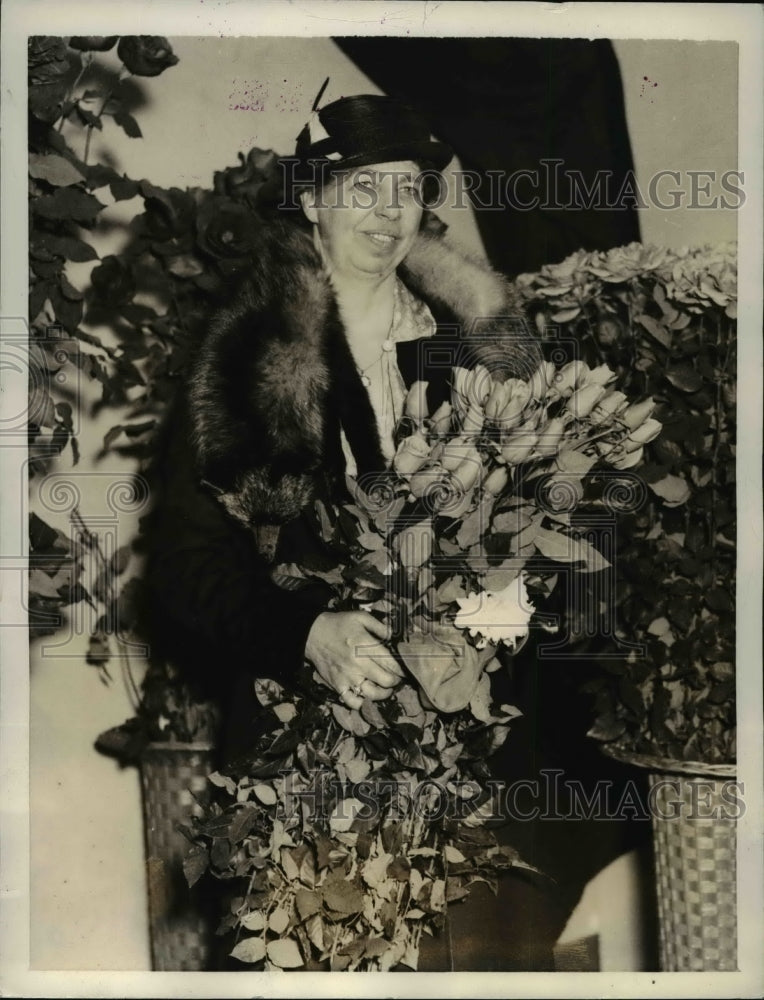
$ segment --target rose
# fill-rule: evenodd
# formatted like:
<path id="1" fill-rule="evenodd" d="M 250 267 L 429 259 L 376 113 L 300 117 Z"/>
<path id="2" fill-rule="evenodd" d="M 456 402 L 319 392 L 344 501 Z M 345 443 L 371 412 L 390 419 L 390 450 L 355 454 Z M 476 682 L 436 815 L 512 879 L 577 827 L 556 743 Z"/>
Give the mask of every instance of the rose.
<path id="1" fill-rule="evenodd" d="M 440 461 L 442 465 L 447 471 L 455 471 L 472 448 L 471 444 L 468 437 L 463 435 L 453 439 L 447 444 L 440 455 Z"/>
<path id="2" fill-rule="evenodd" d="M 504 384 L 507 391 L 507 402 L 496 418 L 496 423 L 505 430 L 509 430 L 519 422 L 531 399 L 529 383 L 518 379 L 509 379 Z"/>
<path id="3" fill-rule="evenodd" d="M 558 394 L 563 397 L 569 396 L 581 381 L 583 377 L 590 370 L 584 361 L 571 361 L 562 367 L 556 377 L 552 388 Z"/>
<path id="4" fill-rule="evenodd" d="M 104 258 L 98 266 L 91 272 L 91 282 L 95 299 L 115 305 L 120 305 L 130 301 L 135 293 L 136 286 L 132 271 L 118 257 L 111 255 Z"/>
<path id="5" fill-rule="evenodd" d="M 542 362 L 531 378 L 529 383 L 530 397 L 536 400 L 543 400 L 547 395 L 551 386 L 553 385 L 556 372 L 554 364 L 550 362 Z"/>
<path id="6" fill-rule="evenodd" d="M 482 461 L 479 452 L 473 447 L 468 452 L 462 461 L 453 472 L 454 479 L 459 485 L 465 494 L 472 489 L 482 475 Z"/>
<path id="7" fill-rule="evenodd" d="M 511 391 L 511 387 L 509 381 L 504 383 L 494 382 L 492 386 L 490 394 L 485 404 L 485 414 L 486 418 L 492 421 L 496 420 L 499 414 L 506 405 Z"/>
<path id="8" fill-rule="evenodd" d="M 508 482 L 508 473 L 505 467 L 499 466 L 492 471 L 484 481 L 483 486 L 485 493 L 495 496 L 499 495 L 504 489 Z"/>
<path id="9" fill-rule="evenodd" d="M 72 36 L 69 40 L 69 46 L 74 49 L 80 51 L 96 51 L 103 52 L 112 49 L 120 36 Z"/>
<path id="10" fill-rule="evenodd" d="M 631 431 L 640 426 L 652 413 L 656 405 L 653 399 L 650 397 L 640 403 L 636 403 L 631 405 L 619 416 L 619 420 L 623 422 Z"/>
<path id="11" fill-rule="evenodd" d="M 506 463 L 510 465 L 517 465 L 524 461 L 529 456 L 537 442 L 537 434 L 531 431 L 524 431 L 511 436 L 503 446 L 501 452 Z"/>
<path id="12" fill-rule="evenodd" d="M 239 152 L 240 166 L 228 168 L 224 171 L 217 171 L 214 175 L 214 193 L 235 198 L 240 201 L 246 201 L 253 205 L 262 199 L 266 185 L 278 184 L 277 155 L 271 150 L 264 151 L 253 147 L 246 156 Z"/>
<path id="13" fill-rule="evenodd" d="M 406 415 L 418 423 L 421 423 L 428 418 L 427 397 L 428 381 L 415 381 L 411 386 L 407 395 L 404 408 Z"/>
<path id="14" fill-rule="evenodd" d="M 484 411 L 475 405 L 471 405 L 463 420 L 462 427 L 462 432 L 471 436 L 475 436 L 479 435 L 483 427 L 485 416 Z"/>
<path id="15" fill-rule="evenodd" d="M 453 369 L 452 400 L 455 407 L 462 415 L 471 405 L 483 409 L 492 392 L 493 381 L 487 368 L 481 364 L 470 370 L 458 366 Z"/>
<path id="16" fill-rule="evenodd" d="M 597 384 L 587 385 L 585 384 L 573 393 L 567 403 L 567 410 L 577 419 L 582 419 L 588 416 L 594 407 L 605 395 L 607 391 L 603 386 Z"/>
<path id="17" fill-rule="evenodd" d="M 623 393 L 614 389 L 601 398 L 592 411 L 590 415 L 591 423 L 596 426 L 602 423 L 623 408 L 627 401 L 627 396 Z"/>
<path id="18" fill-rule="evenodd" d="M 616 374 L 605 364 L 602 364 L 585 372 L 581 385 L 585 386 L 592 385 L 599 385 L 604 386 L 616 378 Z"/>
<path id="19" fill-rule="evenodd" d="M 233 202 L 221 205 L 219 201 L 211 200 L 197 214 L 197 237 L 200 248 L 212 256 L 218 258 L 234 258 L 243 257 L 252 250 L 253 217 L 244 207 Z"/>
<path id="20" fill-rule="evenodd" d="M 549 421 L 547 425 L 540 430 L 536 447 L 536 454 L 540 457 L 550 457 L 557 453 L 563 433 L 565 429 L 565 420 L 561 417 L 556 417 Z"/>
<path id="21" fill-rule="evenodd" d="M 139 76 L 152 77 L 160 75 L 164 70 L 177 64 L 179 60 L 174 54 L 171 45 L 165 37 L 159 36 L 140 35 L 122 37 L 117 48 L 117 54 L 130 73 Z"/>
<path id="22" fill-rule="evenodd" d="M 445 487 L 447 473 L 440 465 L 434 465 L 414 472 L 408 482 L 410 492 L 416 499 L 428 495 L 432 501 L 441 487 Z"/>
<path id="23" fill-rule="evenodd" d="M 432 431 L 438 435 L 447 433 L 450 428 L 452 417 L 452 407 L 450 402 L 444 401 L 436 410 L 430 419 L 430 426 Z"/>
<path id="24" fill-rule="evenodd" d="M 430 447 L 426 439 L 421 432 L 417 431 L 412 435 L 403 439 L 399 445 L 393 460 L 393 466 L 398 475 L 408 476 L 418 471 L 424 463 L 430 456 Z"/>
<path id="25" fill-rule="evenodd" d="M 629 434 L 624 444 L 626 451 L 631 452 L 655 439 L 660 434 L 663 425 L 658 421 L 652 418 L 648 418 L 645 422 L 640 425 Z"/>
<path id="26" fill-rule="evenodd" d="M 150 238 L 160 242 L 164 242 L 184 236 L 190 239 L 193 226 L 195 207 L 192 197 L 188 193 L 177 188 L 167 190 L 151 187 L 150 192 L 145 198 L 146 211 L 143 217 L 146 230 Z"/>

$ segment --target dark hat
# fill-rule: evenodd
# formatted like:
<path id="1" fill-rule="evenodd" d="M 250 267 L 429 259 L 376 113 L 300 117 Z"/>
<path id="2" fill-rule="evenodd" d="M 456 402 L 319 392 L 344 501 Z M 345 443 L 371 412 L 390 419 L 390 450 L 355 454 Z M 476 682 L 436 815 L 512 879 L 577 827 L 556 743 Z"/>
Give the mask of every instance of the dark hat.
<path id="1" fill-rule="evenodd" d="M 323 171 L 343 170 L 374 163 L 411 160 L 440 171 L 451 161 L 454 152 L 447 145 L 432 139 L 429 128 L 417 111 L 393 97 L 374 95 L 357 95 L 340 99 L 319 110 L 315 110 L 297 138 L 295 154 L 299 162 L 294 178 L 308 182 L 321 178 Z"/>

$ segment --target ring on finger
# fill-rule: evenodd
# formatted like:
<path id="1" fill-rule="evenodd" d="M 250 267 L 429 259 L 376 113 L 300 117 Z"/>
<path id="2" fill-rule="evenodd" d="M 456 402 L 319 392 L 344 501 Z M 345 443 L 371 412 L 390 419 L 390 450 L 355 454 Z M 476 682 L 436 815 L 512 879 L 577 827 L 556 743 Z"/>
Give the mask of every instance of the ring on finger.
<path id="1" fill-rule="evenodd" d="M 349 689 L 352 693 L 358 697 L 363 697 L 363 686 L 366 680 L 362 680 L 361 682 L 355 685 Z"/>

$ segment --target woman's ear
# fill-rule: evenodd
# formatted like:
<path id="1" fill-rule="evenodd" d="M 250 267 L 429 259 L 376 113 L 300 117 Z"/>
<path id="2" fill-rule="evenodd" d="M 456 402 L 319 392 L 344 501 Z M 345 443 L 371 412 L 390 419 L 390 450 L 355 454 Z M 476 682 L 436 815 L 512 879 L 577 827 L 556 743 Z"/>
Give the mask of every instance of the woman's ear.
<path id="1" fill-rule="evenodd" d="M 316 194 L 314 189 L 308 189 L 301 192 L 299 196 L 303 212 L 309 222 L 316 224 L 318 221 L 318 216 L 316 208 Z"/>

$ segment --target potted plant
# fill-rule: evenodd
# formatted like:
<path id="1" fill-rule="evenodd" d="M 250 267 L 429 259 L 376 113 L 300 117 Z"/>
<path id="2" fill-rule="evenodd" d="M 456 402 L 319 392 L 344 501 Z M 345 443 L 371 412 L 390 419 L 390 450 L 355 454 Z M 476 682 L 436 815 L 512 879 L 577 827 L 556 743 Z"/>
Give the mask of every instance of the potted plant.
<path id="1" fill-rule="evenodd" d="M 661 435 L 646 445 L 637 472 L 646 486 L 644 505 L 626 516 L 617 546 L 616 635 L 589 644 L 586 651 L 602 668 L 588 684 L 597 718 L 589 734 L 611 755 L 651 770 L 651 807 L 655 838 L 662 967 L 666 969 L 736 969 L 735 902 L 735 820 L 740 813 L 735 778 L 735 585 L 736 247 L 732 244 L 677 252 L 635 244 L 603 254 L 582 252 L 535 275 L 523 276 L 518 282 L 542 330 L 556 324 L 579 340 L 585 356 L 603 360 L 656 401 L 655 417 L 664 425 Z"/>

